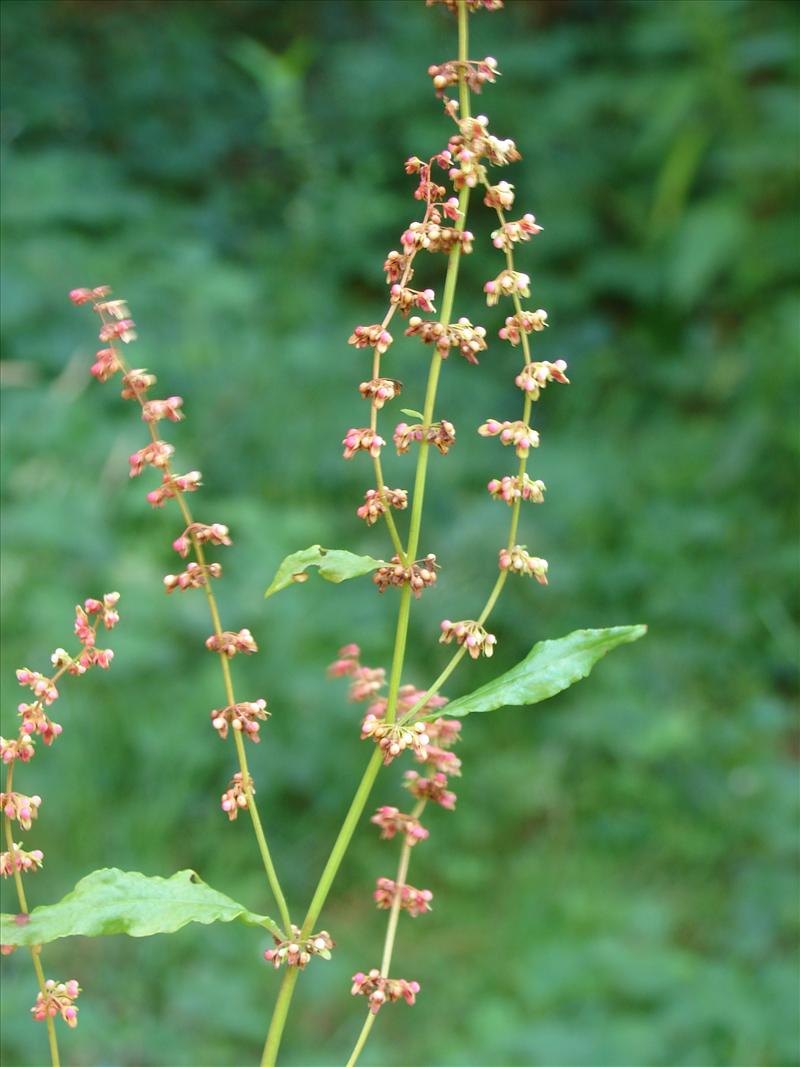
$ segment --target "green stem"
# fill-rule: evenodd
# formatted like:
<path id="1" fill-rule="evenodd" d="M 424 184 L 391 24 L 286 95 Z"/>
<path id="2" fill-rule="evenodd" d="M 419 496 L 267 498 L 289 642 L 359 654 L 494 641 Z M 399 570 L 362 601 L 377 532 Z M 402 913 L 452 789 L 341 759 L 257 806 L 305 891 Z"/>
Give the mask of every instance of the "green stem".
<path id="1" fill-rule="evenodd" d="M 347 1062 L 346 1067 L 354 1067 L 366 1043 L 377 1016 L 376 1014 L 369 1012 L 360 1033 L 351 1055 Z"/>
<path id="2" fill-rule="evenodd" d="M 254 801 L 244 742 L 240 731 L 234 729 L 233 733 L 239 761 L 247 804 L 262 861 L 278 907 L 283 931 L 287 937 L 292 937 L 292 924 L 286 901 L 274 865 L 261 822 L 257 807 Z"/>
<path id="3" fill-rule="evenodd" d="M 273 1067 L 276 1061 L 278 1051 L 295 985 L 300 971 L 295 967 L 287 967 L 284 973 L 272 1017 L 261 1061 L 261 1067 Z"/>

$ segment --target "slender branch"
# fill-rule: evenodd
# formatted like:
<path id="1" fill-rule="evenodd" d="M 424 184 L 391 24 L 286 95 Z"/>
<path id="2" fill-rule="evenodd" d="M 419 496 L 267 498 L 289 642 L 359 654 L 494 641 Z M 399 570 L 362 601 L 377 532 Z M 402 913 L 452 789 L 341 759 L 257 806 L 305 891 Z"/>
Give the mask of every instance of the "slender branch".
<path id="1" fill-rule="evenodd" d="M 289 910 L 271 856 L 254 800 L 243 741 L 238 731 L 234 731 L 238 761 L 242 777 L 242 785 L 259 851 L 271 890 L 277 904 L 284 932 L 291 935 L 292 925 Z M 217 601 L 211 586 L 204 550 L 195 533 L 193 516 L 182 492 L 178 490 L 175 497 L 186 525 L 188 534 L 196 560 L 206 578 L 204 587 L 215 636 L 221 638 L 223 630 Z M 236 703 L 229 659 L 221 650 L 218 655 L 222 673 L 224 690 L 228 706 Z M 130 375 L 130 370 L 117 345 L 110 342 L 123 375 Z M 174 476 L 168 458 L 162 467 L 166 476 L 174 484 Z M 153 422 L 147 421 L 148 430 L 153 444 L 159 440 Z M 145 398 L 134 383 L 132 390 L 140 406 L 144 408 Z M 101 312 L 101 318 L 105 324 L 109 320 Z"/>
<path id="2" fill-rule="evenodd" d="M 401 850 L 395 882 L 395 892 L 387 925 L 380 972 L 382 977 L 388 977 L 393 953 L 402 898 L 402 891 L 406 884 L 411 851 L 411 844 L 405 838 Z M 346 1067 L 354 1067 L 365 1045 L 377 1014 L 369 1011 Z M 422 798 L 411 813 L 412 818 L 419 818 L 428 802 Z"/>

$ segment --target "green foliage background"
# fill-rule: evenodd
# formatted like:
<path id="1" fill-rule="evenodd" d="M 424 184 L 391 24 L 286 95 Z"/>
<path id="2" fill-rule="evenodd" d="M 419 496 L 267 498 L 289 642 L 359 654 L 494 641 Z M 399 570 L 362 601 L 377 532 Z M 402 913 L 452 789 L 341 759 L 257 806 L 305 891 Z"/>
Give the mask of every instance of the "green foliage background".
<path id="1" fill-rule="evenodd" d="M 412 882 L 435 890 L 435 914 L 402 925 L 395 970 L 423 984 L 418 1006 L 382 1012 L 363 1064 L 570 1067 L 780 1067 L 798 1062 L 796 866 L 796 551 L 788 529 L 796 460 L 796 211 L 791 168 L 797 157 L 797 8 L 774 0 L 510 0 L 504 13 L 474 17 L 472 54 L 497 56 L 505 77 L 480 100 L 498 134 L 515 137 L 525 160 L 503 175 L 546 228 L 519 256 L 552 327 L 534 340 L 542 358 L 568 358 L 573 385 L 548 391 L 537 411 L 543 438 L 532 468 L 550 487 L 546 505 L 525 512 L 523 542 L 551 562 L 550 587 L 511 582 L 493 623 L 500 645 L 492 663 L 463 666 L 449 690 L 455 696 L 517 661 L 535 640 L 581 627 L 647 621 L 649 638 L 603 662 L 591 680 L 532 710 L 516 709 L 466 722 L 458 812 L 431 814 L 432 843 L 415 851 Z M 90 869 L 112 865 L 165 875 L 186 866 L 257 911 L 271 910 L 246 822 L 228 826 L 217 805 L 235 762 L 207 725 L 220 698 L 217 664 L 201 647 L 209 628 L 202 596 L 163 597 L 160 577 L 175 566 L 176 513 L 150 510 L 125 461 L 144 438 L 131 409 L 88 377 L 94 322 L 66 304 L 69 287 L 107 283 L 131 301 L 141 332 L 134 359 L 186 398 L 187 421 L 174 432 L 182 468 L 204 471 L 200 517 L 230 524 L 235 538 L 220 591 L 227 625 L 251 627 L 263 652 L 237 667 L 242 694 L 268 696 L 274 714 L 253 760 L 259 799 L 293 909 L 303 909 L 367 756 L 342 684 L 325 682 L 324 669 L 342 642 L 359 641 L 369 664 L 386 663 L 396 603 L 364 580 L 333 588 L 315 579 L 264 603 L 261 593 L 284 554 L 314 542 L 381 556 L 388 547 L 380 527 L 368 532 L 354 515 L 368 480 L 367 464 L 340 460 L 342 432 L 363 420 L 364 356 L 345 344 L 352 324 L 376 320 L 386 298 L 380 263 L 418 207 L 402 159 L 439 150 L 450 132 L 424 70 L 456 50 L 447 12 L 407 0 L 95 2 L 4 2 L 3 225 L 4 730 L 15 730 L 15 666 L 41 667 L 70 633 L 72 604 L 86 595 L 119 588 L 123 613 L 112 672 L 63 686 L 63 738 L 22 772 L 19 785 L 45 796 L 41 819 L 26 839 L 45 849 L 46 869 L 28 883 L 33 903 L 56 900 Z M 255 1062 L 276 985 L 253 930 L 191 927 L 167 939 L 68 941 L 47 948 L 46 972 L 82 981 L 81 1026 L 63 1039 L 65 1062 L 83 1065 L 235 1065 Z M 476 369 L 453 356 L 444 369 L 440 412 L 456 422 L 460 440 L 448 459 L 434 458 L 422 548 L 441 557 L 438 587 L 414 609 L 407 680 L 426 685 L 445 660 L 435 638 L 439 618 L 472 616 L 490 588 L 509 513 L 484 492 L 487 479 L 510 469 L 505 451 L 470 432 L 485 416 L 516 417 L 515 353 L 497 341 Z M 342 1063 L 362 1022 L 363 1004 L 349 999 L 348 976 L 377 962 L 385 919 L 370 906 L 374 877 L 394 871 L 395 852 L 364 823 L 323 917 L 338 943 L 333 962 L 308 968 L 297 997 L 283 1062 L 304 1067 Z M 46 1034 L 26 1017 L 35 989 L 23 952 L 3 960 L 4 1064 L 43 1064 Z M 456 310 L 496 332 L 503 314 L 482 304 L 481 283 L 499 270 L 483 209 L 470 218 L 478 249 L 465 262 Z M 429 354 L 416 341 L 399 340 L 389 360 L 409 406 L 419 407 Z M 402 802 L 398 766 L 380 778 L 374 804 Z M 389 485 L 409 484 L 410 459 L 387 459 Z M 444 261 L 429 259 L 417 279 L 440 290 Z"/>

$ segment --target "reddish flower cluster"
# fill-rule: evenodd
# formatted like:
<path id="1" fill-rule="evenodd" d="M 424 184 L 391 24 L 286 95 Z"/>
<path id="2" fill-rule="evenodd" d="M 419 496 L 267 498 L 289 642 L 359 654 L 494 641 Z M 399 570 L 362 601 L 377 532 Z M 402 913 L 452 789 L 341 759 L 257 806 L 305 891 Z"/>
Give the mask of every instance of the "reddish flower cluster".
<path id="1" fill-rule="evenodd" d="M 247 654 L 252 654 L 258 651 L 256 643 L 248 629 L 243 629 L 238 632 L 226 631 L 219 634 L 211 634 L 205 642 L 206 648 L 213 652 L 221 653 L 230 658 L 239 652 Z"/>
<path id="2" fill-rule="evenodd" d="M 511 505 L 520 500 L 542 503 L 544 499 L 545 484 L 540 480 L 532 480 L 526 471 L 521 475 L 505 476 L 501 479 L 492 479 L 487 486 L 489 493 L 496 499 L 500 499 Z"/>
<path id="3" fill-rule="evenodd" d="M 435 584 L 438 566 L 435 554 L 429 554 L 427 557 L 408 566 L 404 566 L 397 555 L 393 556 L 389 564 L 376 569 L 373 575 L 373 580 L 381 593 L 391 586 L 398 587 L 409 584 L 414 596 L 418 599 L 424 589 Z"/>
<path id="4" fill-rule="evenodd" d="M 81 991 L 77 982 L 73 979 L 65 983 L 57 983 L 53 980 L 48 980 L 45 985 L 46 993 L 39 992 L 35 1003 L 31 1010 L 34 1020 L 43 1021 L 49 1017 L 53 1018 L 59 1015 L 70 1028 L 76 1028 L 78 1009 L 74 1004 Z"/>
<path id="5" fill-rule="evenodd" d="M 480 93 L 484 84 L 495 82 L 498 75 L 497 60 L 488 55 L 484 60 L 460 62 L 459 60 L 450 60 L 443 63 L 430 65 L 427 72 L 432 79 L 437 96 L 442 97 L 446 89 L 458 84 L 459 70 L 463 71 L 466 82 L 472 92 Z"/>
<path id="6" fill-rule="evenodd" d="M 230 782 L 228 788 L 221 798 L 221 808 L 227 814 L 230 821 L 236 820 L 240 810 L 248 807 L 248 790 L 251 796 L 255 791 L 252 777 L 248 776 L 247 787 L 245 789 L 244 778 L 241 772 L 236 772 Z"/>
<path id="7" fill-rule="evenodd" d="M 410 770 L 405 772 L 405 787 L 418 799 L 430 800 L 449 810 L 455 810 L 456 794 L 447 789 L 448 780 L 446 774 L 442 772 L 436 772 L 428 778 L 422 777 L 416 771 Z"/>
<path id="8" fill-rule="evenodd" d="M 390 909 L 398 895 L 400 899 L 399 908 L 408 912 L 412 918 L 430 911 L 430 902 L 434 897 L 430 890 L 420 890 L 408 885 L 397 886 L 396 881 L 383 877 L 376 879 L 376 889 L 373 895 L 376 905 L 380 909 Z"/>
<path id="9" fill-rule="evenodd" d="M 382 446 L 386 443 L 384 439 L 368 427 L 364 428 L 350 428 L 342 442 L 345 447 L 343 455 L 345 459 L 351 459 L 358 451 L 366 451 L 374 458 L 378 458 Z"/>
<path id="10" fill-rule="evenodd" d="M 506 570 L 513 574 L 533 576 L 540 584 L 547 585 L 547 578 L 548 564 L 546 560 L 530 556 L 524 546 L 515 546 L 509 550 L 505 548 L 500 550 L 499 557 L 499 566 L 501 570 Z"/>
<path id="11" fill-rule="evenodd" d="M 471 658 L 476 659 L 482 654 L 488 658 L 492 656 L 496 642 L 496 637 L 488 632 L 481 624 L 474 620 L 463 620 L 455 623 L 444 619 L 440 625 L 441 632 L 440 643 L 449 643 L 454 640 L 459 645 L 465 646 Z"/>
<path id="12" fill-rule="evenodd" d="M 531 448 L 539 447 L 539 434 L 522 420 L 500 422 L 494 419 L 490 419 L 479 427 L 478 432 L 481 436 L 499 436 L 502 445 L 513 445 L 519 458 L 526 458 Z"/>
<path id="13" fill-rule="evenodd" d="M 515 384 L 534 400 L 538 400 L 541 391 L 550 382 L 568 383 L 569 379 L 564 374 L 568 364 L 563 360 L 558 360 L 553 363 L 548 361 L 532 362 L 525 365 L 515 379 Z"/>
<path id="14" fill-rule="evenodd" d="M 269 717 L 266 702 L 263 698 L 252 702 L 241 702 L 218 709 L 212 710 L 210 714 L 212 725 L 223 740 L 227 738 L 229 725 L 234 731 L 239 731 L 255 743 L 259 742 L 260 721 L 264 721 Z"/>
<path id="15" fill-rule="evenodd" d="M 163 582 L 166 592 L 170 593 L 177 590 L 184 590 L 194 588 L 200 588 L 206 585 L 209 578 L 219 578 L 222 573 L 222 566 L 217 562 L 209 564 L 192 561 L 187 566 L 186 570 L 177 575 L 171 574 L 165 575 Z"/>
<path id="16" fill-rule="evenodd" d="M 419 722 L 406 727 L 397 723 L 387 723 L 368 712 L 362 723 L 361 734 L 362 739 L 370 738 L 382 749 L 384 765 L 388 765 L 407 748 L 411 748 L 417 757 L 423 760 L 427 759 L 427 746 L 430 740 L 424 724 Z"/>
<path id="17" fill-rule="evenodd" d="M 331 949 L 336 945 L 327 931 L 322 931 L 305 939 L 301 938 L 301 930 L 296 926 L 292 926 L 292 937 L 284 939 L 274 937 L 276 948 L 266 950 L 263 957 L 274 966 L 277 971 L 283 964 L 303 970 L 314 955 L 326 959 L 331 959 Z"/>
<path id="18" fill-rule="evenodd" d="M 445 419 L 431 424 L 427 428 L 421 424 L 408 425 L 403 421 L 396 426 L 393 436 L 398 455 L 408 452 L 412 443 L 419 443 L 425 440 L 429 444 L 435 446 L 441 455 L 446 455 L 455 441 L 456 435 L 454 425 Z"/>
<path id="19" fill-rule="evenodd" d="M 486 350 L 487 346 L 485 339 L 486 331 L 483 326 L 473 326 L 469 319 L 462 317 L 457 322 L 446 325 L 437 321 L 424 320 L 417 316 L 409 318 L 409 324 L 405 332 L 406 336 L 417 336 L 425 343 L 434 345 L 442 358 L 448 358 L 451 349 L 456 349 L 471 363 L 477 365 L 476 353 Z"/>
<path id="20" fill-rule="evenodd" d="M 381 806 L 372 817 L 370 821 L 381 828 L 381 838 L 385 840 L 391 839 L 399 833 L 403 835 L 406 843 L 412 846 L 421 841 L 426 840 L 429 836 L 429 831 L 421 825 L 418 819 L 410 815 L 401 813 L 398 808 L 391 806 Z"/>
<path id="21" fill-rule="evenodd" d="M 365 503 L 357 509 L 358 517 L 364 519 L 368 525 L 374 525 L 380 516 L 385 513 L 388 507 L 403 510 L 408 506 L 408 495 L 406 490 L 398 489 L 392 489 L 383 485 L 383 490 L 371 489 L 365 493 Z"/>
<path id="22" fill-rule="evenodd" d="M 376 1014 L 384 1003 L 397 1001 L 403 998 L 410 1006 L 415 1003 L 416 995 L 420 989 L 419 982 L 400 979 L 393 979 L 381 976 L 380 971 L 374 968 L 366 974 L 359 972 L 353 976 L 352 995 L 363 995 L 368 997 L 370 1013 Z"/>

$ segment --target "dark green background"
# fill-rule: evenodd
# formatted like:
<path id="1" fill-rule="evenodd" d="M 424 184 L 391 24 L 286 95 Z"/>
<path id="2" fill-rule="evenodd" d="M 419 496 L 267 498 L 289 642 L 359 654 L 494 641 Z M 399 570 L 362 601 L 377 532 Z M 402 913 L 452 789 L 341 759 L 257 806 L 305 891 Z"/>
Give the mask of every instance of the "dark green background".
<path id="1" fill-rule="evenodd" d="M 525 157 L 503 173 L 546 230 L 518 256 L 552 325 L 534 344 L 541 358 L 567 358 L 573 385 L 548 389 L 536 413 L 543 440 L 530 468 L 549 485 L 546 505 L 525 511 L 521 541 L 550 561 L 550 586 L 511 582 L 491 625 L 500 642 L 493 662 L 463 666 L 447 691 L 453 696 L 516 662 L 535 640 L 583 627 L 647 621 L 648 639 L 614 654 L 591 679 L 545 705 L 467 721 L 457 813 L 431 812 L 432 841 L 414 852 L 411 881 L 435 890 L 435 914 L 402 924 L 394 970 L 423 984 L 418 1006 L 384 1010 L 363 1059 L 364 1066 L 779 1067 L 798 1063 L 796 839 L 796 551 L 789 531 L 798 438 L 789 378 L 796 376 L 795 215 L 797 8 L 775 1 L 510 2 L 504 12 L 472 19 L 473 56 L 496 55 L 505 76 L 475 104 Z M 123 594 L 113 671 L 63 685 L 63 738 L 19 773 L 19 787 L 45 796 L 41 819 L 25 840 L 45 850 L 46 869 L 27 883 L 33 904 L 55 900 L 91 869 L 110 864 L 162 875 L 187 866 L 258 911 L 270 909 L 247 823 L 228 825 L 217 805 L 235 761 L 207 724 L 221 697 L 217 663 L 201 649 L 210 627 L 202 594 L 164 597 L 160 577 L 175 567 L 176 512 L 146 505 L 147 478 L 129 483 L 126 456 L 145 440 L 134 410 L 89 378 L 94 318 L 65 301 L 72 286 L 108 283 L 130 300 L 142 335 L 131 356 L 186 399 L 187 422 L 170 430 L 182 468 L 204 471 L 200 517 L 230 524 L 235 540 L 219 588 L 225 624 L 252 628 L 262 654 L 235 666 L 242 696 L 267 696 L 274 714 L 252 759 L 263 815 L 294 912 L 304 908 L 367 755 L 343 684 L 323 680 L 339 644 L 359 641 L 369 664 L 387 663 L 397 600 L 363 580 L 335 588 L 313 580 L 264 603 L 261 594 L 283 554 L 314 542 L 382 555 L 388 542 L 353 514 L 371 477 L 364 457 L 343 463 L 339 440 L 366 412 L 356 390 L 369 361 L 345 343 L 353 324 L 378 320 L 386 298 L 380 263 L 418 209 L 402 160 L 439 151 L 450 132 L 424 71 L 456 51 L 450 16 L 416 2 L 4 2 L 4 197 L 4 729 L 15 730 L 15 666 L 44 667 L 54 646 L 69 643 L 73 603 L 113 587 Z M 67 1065 L 249 1065 L 257 1058 L 277 982 L 251 929 L 193 927 L 167 939 L 66 941 L 46 949 L 46 972 L 82 982 L 80 1028 L 61 1039 Z M 487 416 L 517 417 L 516 353 L 495 339 L 505 309 L 485 309 L 480 286 L 501 267 L 488 239 L 493 219 L 481 206 L 470 218 L 477 249 L 465 262 L 455 310 L 487 326 L 494 341 L 477 368 L 454 356 L 444 367 L 439 409 L 460 436 L 449 458 L 433 457 L 422 545 L 444 564 L 437 588 L 414 607 L 406 681 L 428 684 L 448 655 L 435 641 L 438 620 L 474 615 L 490 587 L 510 514 L 483 487 L 512 466 L 508 452 L 472 432 Z M 301 981 L 282 1062 L 305 1067 L 343 1063 L 363 1019 L 364 1002 L 349 999 L 349 975 L 377 963 L 385 920 L 370 904 L 375 876 L 393 873 L 397 852 L 364 821 L 322 919 L 338 941 L 333 962 L 311 966 Z M 3 961 L 5 1064 L 43 1064 L 46 1034 L 27 1017 L 35 992 L 30 963 L 22 952 Z M 404 338 L 392 349 L 386 370 L 405 381 L 407 405 L 420 407 L 429 351 Z M 380 778 L 373 803 L 402 803 L 397 765 Z M 388 484 L 410 485 L 413 458 L 387 457 Z M 443 258 L 423 262 L 416 281 L 442 291 Z"/>

